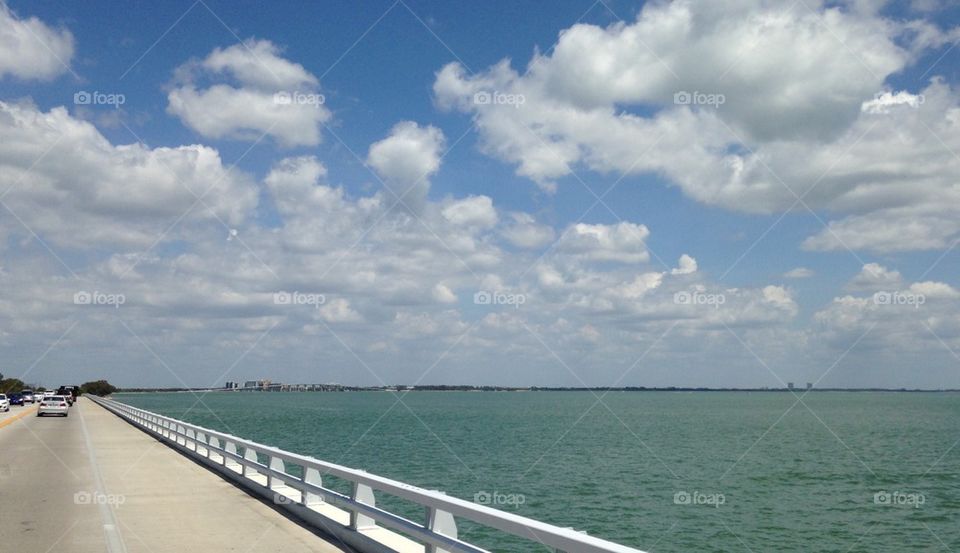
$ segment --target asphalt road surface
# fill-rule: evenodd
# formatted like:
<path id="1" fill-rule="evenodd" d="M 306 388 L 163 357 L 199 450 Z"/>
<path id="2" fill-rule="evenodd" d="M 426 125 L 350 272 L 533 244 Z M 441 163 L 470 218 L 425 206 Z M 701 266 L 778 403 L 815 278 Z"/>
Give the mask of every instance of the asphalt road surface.
<path id="1" fill-rule="evenodd" d="M 334 553 L 346 550 L 289 521 L 274 510 L 83 397 L 70 409 L 68 417 L 37 417 L 33 406 L 11 408 L 11 413 L 0 413 L 0 552 L 35 553 L 121 553 L 258 552 L 301 552 Z"/>

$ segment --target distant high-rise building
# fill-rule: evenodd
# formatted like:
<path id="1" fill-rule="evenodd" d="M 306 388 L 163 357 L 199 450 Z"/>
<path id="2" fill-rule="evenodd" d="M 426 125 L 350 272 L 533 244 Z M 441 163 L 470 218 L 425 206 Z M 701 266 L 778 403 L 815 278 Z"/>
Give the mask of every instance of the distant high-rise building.
<path id="1" fill-rule="evenodd" d="M 794 383 L 792 382 L 788 382 L 787 387 L 789 390 L 793 390 L 794 388 Z"/>

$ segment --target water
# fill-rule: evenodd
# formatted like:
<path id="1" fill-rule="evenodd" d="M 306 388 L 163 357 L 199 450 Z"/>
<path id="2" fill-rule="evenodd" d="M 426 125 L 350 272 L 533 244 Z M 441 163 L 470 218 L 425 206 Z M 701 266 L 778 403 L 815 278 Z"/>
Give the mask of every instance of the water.
<path id="1" fill-rule="evenodd" d="M 368 471 L 466 499 L 498 501 L 496 507 L 648 551 L 665 552 L 720 551 L 946 551 L 960 548 L 960 393 L 811 393 L 800 404 L 788 393 L 610 393 L 601 399 L 588 392 L 497 393 L 415 392 L 403 396 L 400 403 L 392 393 L 209 393 L 200 404 L 192 393 L 118 394 L 117 399 L 146 409 L 278 447 Z M 462 523 L 460 537 L 496 551 L 544 551 L 544 546 Z M 377 500 L 419 521 L 423 511 L 379 496 Z"/>

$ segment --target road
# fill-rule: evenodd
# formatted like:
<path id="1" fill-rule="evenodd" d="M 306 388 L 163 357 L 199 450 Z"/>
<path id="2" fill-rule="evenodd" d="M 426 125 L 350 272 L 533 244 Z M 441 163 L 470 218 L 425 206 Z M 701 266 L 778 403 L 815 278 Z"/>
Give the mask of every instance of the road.
<path id="1" fill-rule="evenodd" d="M 80 553 L 106 551 L 103 531 L 97 511 L 74 501 L 74 494 L 93 487 L 92 474 L 78 416 L 39 418 L 33 415 L 37 406 L 13 406 L 0 423 L 21 414 L 27 414 L 0 429 L 0 534 L 7 547 L 16 543 L 16 550 L 42 553 L 56 549 Z"/>
<path id="2" fill-rule="evenodd" d="M 32 412 L 12 422 L 4 422 L 34 407 L 13 407 L 10 413 L 0 414 L 0 551 L 35 552 L 178 553 L 201 551 L 334 553 L 348 549 L 336 546 L 293 523 L 269 507 L 82 397 L 66 417 L 35 417 Z"/>

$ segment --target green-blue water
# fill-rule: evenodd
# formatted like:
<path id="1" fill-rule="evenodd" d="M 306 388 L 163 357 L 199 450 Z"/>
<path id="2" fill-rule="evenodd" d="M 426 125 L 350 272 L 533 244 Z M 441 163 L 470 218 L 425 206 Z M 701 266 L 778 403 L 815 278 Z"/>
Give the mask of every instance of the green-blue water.
<path id="1" fill-rule="evenodd" d="M 960 551 L 960 393 L 811 393 L 800 404 L 788 393 L 611 393 L 601 398 L 585 392 L 489 393 L 451 392 L 416 392 L 401 396 L 372 393 L 211 393 L 201 397 L 186 393 L 118 394 L 116 399 L 176 418 L 472 500 L 483 492 L 499 498 L 503 509 L 649 551 L 664 552 L 719 551 Z M 463 524 L 460 537 L 498 551 L 544 551 L 543 546 Z M 419 519 L 421 511 L 383 499 L 389 506 Z M 684 504 L 684 493 L 696 499 L 704 504 Z M 874 499 L 877 492 L 899 493 Z"/>

